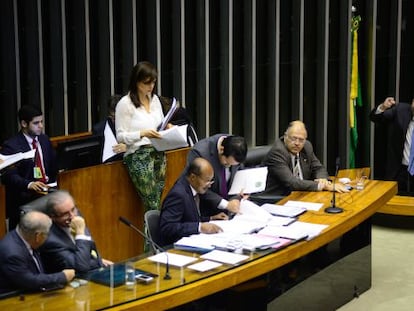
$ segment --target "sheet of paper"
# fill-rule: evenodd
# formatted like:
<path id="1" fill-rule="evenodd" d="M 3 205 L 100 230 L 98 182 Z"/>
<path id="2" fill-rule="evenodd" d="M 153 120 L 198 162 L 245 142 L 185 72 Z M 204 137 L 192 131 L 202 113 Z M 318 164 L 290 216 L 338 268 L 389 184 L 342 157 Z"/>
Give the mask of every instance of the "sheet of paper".
<path id="1" fill-rule="evenodd" d="M 241 262 L 249 258 L 249 256 L 245 255 L 228 252 L 219 250 L 214 250 L 201 256 L 200 257 L 200 258 L 214 261 L 233 265 Z"/>
<path id="2" fill-rule="evenodd" d="M 6 155 L 0 154 L 0 159 L 4 161 L 0 164 L 0 170 L 18 162 L 24 159 L 30 159 L 34 158 L 35 154 L 35 150 L 33 148 L 32 150 L 25 152 L 21 152 L 14 154 L 10 155 Z"/>
<path id="3" fill-rule="evenodd" d="M 112 147 L 118 144 L 118 143 L 115 136 L 112 131 L 108 123 L 106 123 L 104 131 L 104 142 L 102 158 L 102 162 L 104 162 L 108 159 L 116 155 L 117 154 L 113 151 Z"/>
<path id="4" fill-rule="evenodd" d="M 265 203 L 266 204 L 261 205 L 262 208 L 268 212 L 273 215 L 289 217 L 296 217 L 307 211 L 308 210 L 304 207 L 300 206 L 288 205 L 281 205 Z"/>
<path id="5" fill-rule="evenodd" d="M 311 202 L 295 201 L 290 200 L 283 205 L 285 206 L 300 207 L 305 208 L 308 210 L 318 211 L 323 205 L 323 203 L 315 203 Z"/>
<path id="6" fill-rule="evenodd" d="M 237 171 L 234 178 L 230 189 L 228 193 L 230 195 L 234 195 L 238 194 L 242 192 L 247 194 L 259 192 L 264 191 L 266 186 L 267 174 L 267 167 L 259 167 L 255 168 L 251 168 Z"/>
<path id="7" fill-rule="evenodd" d="M 188 146 L 187 137 L 187 125 L 182 125 L 180 126 L 173 126 L 172 128 L 159 132 L 162 137 L 161 139 L 155 138 L 150 139 L 155 149 L 159 151 L 171 150 L 186 147 Z"/>
<path id="8" fill-rule="evenodd" d="M 150 257 L 148 257 L 149 260 L 160 263 L 166 264 L 168 259 L 169 266 L 170 265 L 178 267 L 182 267 L 187 265 L 193 262 L 199 260 L 195 257 L 193 257 L 172 253 L 168 253 L 167 252 L 168 256 L 166 256 L 166 252 L 162 252 Z"/>
<path id="9" fill-rule="evenodd" d="M 162 122 L 158 128 L 159 132 L 160 131 L 166 130 L 165 129 L 167 125 L 170 121 L 178 107 L 178 104 L 175 98 L 173 98 L 171 107 L 164 118 Z"/>
<path id="10" fill-rule="evenodd" d="M 268 226 L 264 228 L 257 233 L 267 235 L 278 237 L 286 238 L 294 240 L 300 240 L 305 238 L 309 240 L 320 234 L 320 232 L 329 225 L 316 224 L 304 222 L 297 221 L 288 226 Z"/>
<path id="11" fill-rule="evenodd" d="M 195 264 L 189 265 L 188 268 L 199 272 L 203 272 L 214 269 L 223 265 L 220 263 L 208 260 L 204 260 Z"/>

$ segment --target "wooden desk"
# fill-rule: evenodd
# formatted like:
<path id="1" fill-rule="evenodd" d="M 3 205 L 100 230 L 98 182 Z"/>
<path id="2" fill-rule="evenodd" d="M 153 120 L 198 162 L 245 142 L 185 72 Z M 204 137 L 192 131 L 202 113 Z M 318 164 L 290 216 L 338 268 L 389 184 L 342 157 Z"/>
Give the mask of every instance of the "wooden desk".
<path id="1" fill-rule="evenodd" d="M 148 270 L 161 274 L 152 285 L 137 285 L 136 290 L 128 291 L 122 286 L 114 289 L 92 283 L 76 289 L 68 288 L 52 293 L 30 294 L 25 296 L 24 301 L 20 301 L 18 297 L 10 298 L 0 301 L 0 307 L 6 310 L 16 309 L 21 310 L 27 309 L 62 310 L 95 309 L 107 307 L 113 310 L 161 310 L 174 307 L 236 285 L 271 271 L 304 256 L 341 236 L 370 217 L 397 192 L 396 182 L 374 181 L 367 181 L 365 189 L 361 191 L 352 191 L 348 194 L 338 194 L 336 203 L 344 209 L 343 214 L 327 214 L 323 212 L 323 208 L 316 212 L 307 212 L 301 216 L 300 220 L 330 225 L 320 235 L 310 241 L 297 243 L 275 253 L 268 254 L 257 259 L 210 276 L 206 277 L 202 274 L 192 272 L 186 269 L 171 268 L 172 280 L 166 281 L 161 277 L 165 267 L 154 264 L 144 266 Z M 294 192 L 284 200 L 299 200 L 324 203 L 324 207 L 329 206 L 332 194 L 327 192 Z M 187 283 L 180 285 L 184 275 Z M 122 304 L 123 299 L 130 302 Z M 199 280 L 190 281 L 198 276 Z"/>
<path id="2" fill-rule="evenodd" d="M 143 230 L 143 217 L 144 209 L 143 204 L 131 181 L 126 168 L 122 161 L 61 172 L 58 177 L 59 188 L 68 190 L 73 196 L 85 219 L 93 235 L 102 256 L 113 261 L 119 261 L 139 255 L 143 252 L 143 238 L 124 224 L 119 221 L 119 217 L 123 216 Z M 163 197 L 165 196 L 183 170 L 189 148 L 184 148 L 166 152 L 167 162 L 167 167 Z"/>

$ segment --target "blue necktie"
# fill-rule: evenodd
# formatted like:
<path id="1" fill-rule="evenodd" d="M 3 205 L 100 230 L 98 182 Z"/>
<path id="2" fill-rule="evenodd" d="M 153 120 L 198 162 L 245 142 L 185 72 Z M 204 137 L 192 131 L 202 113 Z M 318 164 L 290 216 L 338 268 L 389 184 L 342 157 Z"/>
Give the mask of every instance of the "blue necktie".
<path id="1" fill-rule="evenodd" d="M 414 176 L 414 135 L 413 135 L 414 133 L 412 133 L 411 138 L 411 142 L 410 151 L 408 167 L 408 171 L 411 176 Z"/>

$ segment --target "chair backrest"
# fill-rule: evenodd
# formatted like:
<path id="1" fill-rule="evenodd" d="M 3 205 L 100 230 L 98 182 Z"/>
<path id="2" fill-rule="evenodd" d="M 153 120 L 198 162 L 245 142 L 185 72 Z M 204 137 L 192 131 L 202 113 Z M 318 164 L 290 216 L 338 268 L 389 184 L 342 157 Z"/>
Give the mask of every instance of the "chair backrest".
<path id="1" fill-rule="evenodd" d="M 147 233 L 151 240 L 157 244 L 158 246 L 160 242 L 160 234 L 159 225 L 160 211 L 158 210 L 148 210 L 144 215 L 144 221 L 146 225 L 147 229 Z M 152 244 L 150 246 L 154 252 L 157 251 Z"/>
<path id="2" fill-rule="evenodd" d="M 244 162 L 244 166 L 247 168 L 262 166 L 262 162 L 270 150 L 272 146 L 273 145 L 266 145 L 262 146 L 259 146 L 251 148 L 249 148 Z"/>
<path id="3" fill-rule="evenodd" d="M 46 194 L 36 199 L 21 206 L 20 207 L 20 213 L 25 213 L 29 211 L 39 211 L 45 213 L 46 213 L 46 204 L 48 199 L 48 195 Z"/>

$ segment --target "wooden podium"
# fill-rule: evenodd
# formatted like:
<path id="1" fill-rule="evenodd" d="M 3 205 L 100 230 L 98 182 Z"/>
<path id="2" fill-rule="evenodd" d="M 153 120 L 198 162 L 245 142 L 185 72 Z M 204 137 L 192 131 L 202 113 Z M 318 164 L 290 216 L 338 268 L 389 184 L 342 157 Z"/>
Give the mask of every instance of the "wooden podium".
<path id="1" fill-rule="evenodd" d="M 113 261 L 118 261 L 133 257 L 142 253 L 144 249 L 144 239 L 136 232 L 119 221 L 120 216 L 124 217 L 130 221 L 139 228 L 143 229 L 143 219 L 144 209 L 143 204 L 131 181 L 126 167 L 122 161 L 109 163 L 80 169 L 61 172 L 58 177 L 59 188 L 68 190 L 73 196 L 92 233 L 93 237 L 102 256 Z M 185 167 L 186 158 L 189 148 L 185 148 L 166 152 L 167 160 L 167 168 L 165 182 L 165 186 L 162 197 L 163 199 Z"/>

